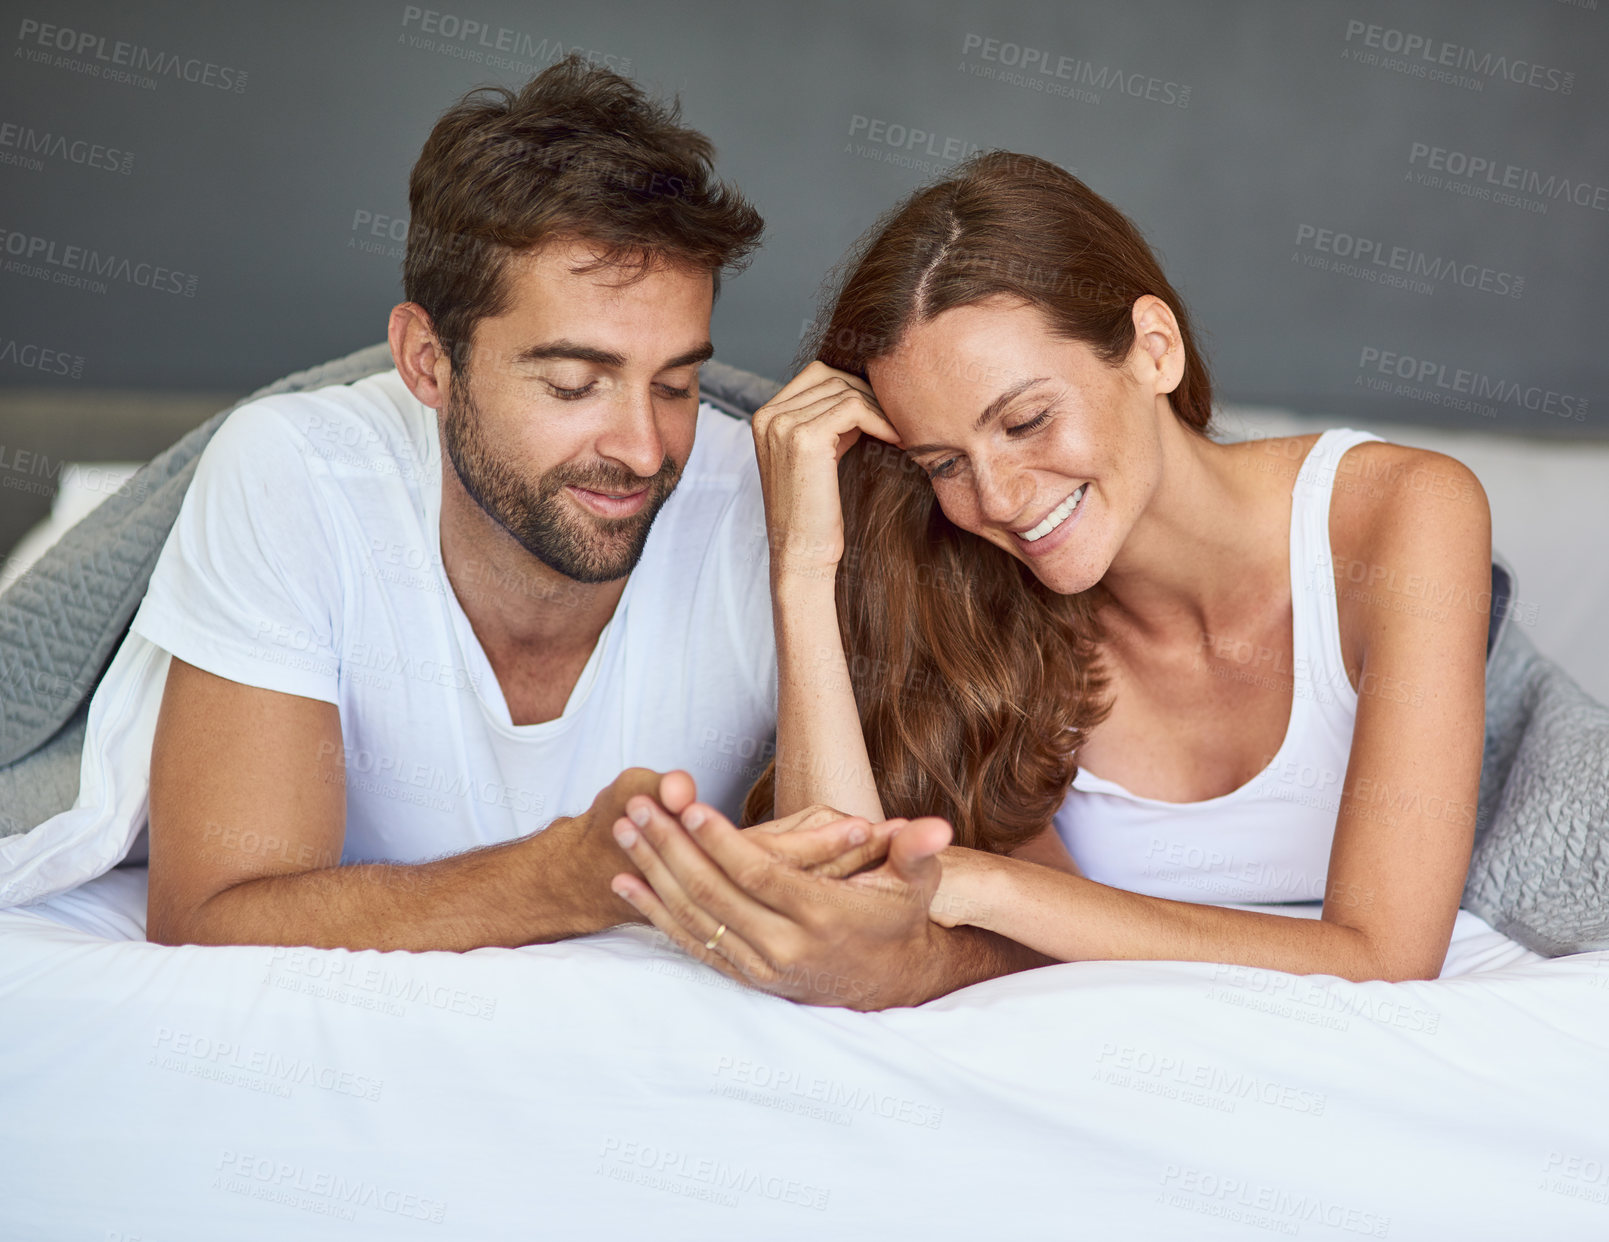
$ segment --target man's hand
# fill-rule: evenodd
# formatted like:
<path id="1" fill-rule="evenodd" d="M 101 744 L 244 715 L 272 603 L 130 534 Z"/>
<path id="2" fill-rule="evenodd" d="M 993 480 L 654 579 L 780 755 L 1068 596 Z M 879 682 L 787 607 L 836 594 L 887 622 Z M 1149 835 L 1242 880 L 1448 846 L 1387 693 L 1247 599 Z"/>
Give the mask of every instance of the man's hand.
<path id="1" fill-rule="evenodd" d="M 597 795 L 588 810 L 574 817 L 560 818 L 543 830 L 543 835 L 554 834 L 565 843 L 561 856 L 569 884 L 576 885 L 576 891 L 602 893 L 622 867 L 632 865 L 612 836 L 613 825 L 625 812 L 628 799 L 644 795 L 679 813 L 692 803 L 697 792 L 691 775 L 679 770 L 663 774 L 646 768 L 635 767 L 626 769 Z M 647 921 L 638 911 L 623 907 L 620 921 Z"/>
<path id="2" fill-rule="evenodd" d="M 740 832 L 714 808 L 695 802 L 673 816 L 666 807 L 646 797 L 628 799 L 628 818 L 615 822 L 615 836 L 639 870 L 615 875 L 613 889 L 692 956 L 751 986 L 805 1003 L 871 1010 L 920 1003 L 941 991 L 934 941 L 945 933 L 931 922 L 927 911 L 940 880 L 939 853 L 951 840 L 951 827 L 942 819 L 892 820 L 874 830 L 863 821 L 843 820 L 810 831 L 848 831 L 857 825 L 887 841 L 887 859 L 875 869 L 840 880 L 803 871 L 765 848 L 756 834 Z"/>
<path id="3" fill-rule="evenodd" d="M 696 783 L 690 774 L 678 769 L 663 774 L 646 768 L 628 768 L 598 794 L 590 808 L 580 815 L 555 821 L 543 834 L 556 833 L 564 840 L 569 880 L 586 891 L 603 892 L 623 869 L 641 878 L 612 832 L 633 798 L 645 799 L 678 817 L 696 801 Z M 780 865 L 827 877 L 847 876 L 886 856 L 890 834 L 885 826 L 849 819 L 826 806 L 813 806 L 785 818 L 758 824 L 744 831 L 744 835 Z M 638 909 L 629 906 L 622 909 L 622 921 L 648 921 Z"/>

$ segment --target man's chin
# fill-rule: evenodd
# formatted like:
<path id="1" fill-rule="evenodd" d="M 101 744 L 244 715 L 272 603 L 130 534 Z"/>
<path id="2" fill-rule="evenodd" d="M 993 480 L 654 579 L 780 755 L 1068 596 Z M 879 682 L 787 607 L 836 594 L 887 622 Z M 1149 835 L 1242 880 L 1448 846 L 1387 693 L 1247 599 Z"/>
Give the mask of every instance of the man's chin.
<path id="1" fill-rule="evenodd" d="M 580 583 L 591 585 L 617 581 L 628 576 L 639 564 L 646 541 L 646 523 L 633 519 L 628 523 L 611 523 L 608 533 L 595 529 L 578 538 L 574 534 L 568 539 L 562 555 L 554 556 L 551 549 L 529 549 L 551 568 Z"/>

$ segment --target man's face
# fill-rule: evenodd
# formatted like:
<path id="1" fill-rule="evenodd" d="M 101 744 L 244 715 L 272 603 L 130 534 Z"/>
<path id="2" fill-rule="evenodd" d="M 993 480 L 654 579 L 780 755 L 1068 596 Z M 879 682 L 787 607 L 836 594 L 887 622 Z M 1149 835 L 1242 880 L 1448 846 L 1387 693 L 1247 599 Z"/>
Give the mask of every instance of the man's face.
<path id="1" fill-rule="evenodd" d="M 692 447 L 696 423 L 698 367 L 710 356 L 711 274 L 664 267 L 628 284 L 619 268 L 578 276 L 571 269 L 591 261 L 592 252 L 582 243 L 556 243 L 510 260 L 504 276 L 510 296 L 505 313 L 476 324 L 468 365 L 455 370 L 442 418 L 446 450 L 465 489 L 480 508 L 541 562 L 579 583 L 601 583 L 625 577 L 636 566 L 658 510 L 675 487 Z"/>

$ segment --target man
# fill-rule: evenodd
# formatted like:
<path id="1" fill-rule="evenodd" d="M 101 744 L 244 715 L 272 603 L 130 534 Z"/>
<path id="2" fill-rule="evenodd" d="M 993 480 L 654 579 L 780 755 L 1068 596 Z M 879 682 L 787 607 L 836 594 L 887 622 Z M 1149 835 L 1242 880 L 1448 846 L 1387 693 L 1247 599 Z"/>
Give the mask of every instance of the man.
<path id="1" fill-rule="evenodd" d="M 150 755 L 150 938 L 157 941 L 437 949 L 530 943 L 594 931 L 635 917 L 607 886 L 625 862 L 608 829 L 634 791 L 689 801 L 685 776 L 661 791 L 657 770 L 687 769 L 707 799 L 734 809 L 754 774 L 718 744 L 734 735 L 762 748 L 774 732 L 775 682 L 762 511 L 748 429 L 697 400 L 718 274 L 741 264 L 763 227 L 751 205 L 712 178 L 710 143 L 623 79 L 573 58 L 549 69 L 519 92 L 474 92 L 439 120 L 412 174 L 405 297 L 389 319 L 395 371 L 346 386 L 264 400 L 233 413 L 207 447 L 127 640 L 169 655 Z"/>

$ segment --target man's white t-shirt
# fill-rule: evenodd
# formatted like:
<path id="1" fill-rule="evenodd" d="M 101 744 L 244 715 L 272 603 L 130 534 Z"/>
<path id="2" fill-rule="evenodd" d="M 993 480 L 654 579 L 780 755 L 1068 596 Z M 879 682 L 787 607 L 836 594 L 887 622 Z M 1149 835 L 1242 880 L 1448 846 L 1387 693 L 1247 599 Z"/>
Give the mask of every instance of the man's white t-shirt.
<path id="1" fill-rule="evenodd" d="M 439 532 L 442 462 L 435 412 L 417 401 L 394 370 L 345 386 L 266 398 L 233 412 L 206 447 L 123 647 L 143 643 L 235 682 L 334 703 L 342 722 L 345 773 L 347 816 L 343 861 L 420 861 L 520 837 L 587 806 L 627 766 L 689 770 L 702 798 L 733 817 L 775 746 L 776 676 L 763 505 L 749 428 L 713 407 L 701 404 L 691 453 L 680 481 L 657 515 L 640 559 L 559 718 L 535 725 L 513 725 L 501 687 L 442 567 Z M 126 659 L 123 650 L 96 696 L 126 693 L 113 678 L 119 664 L 143 669 L 143 695 L 160 695 L 167 659 Z M 537 592 L 537 584 L 493 581 L 486 565 L 471 563 L 464 590 Z"/>

